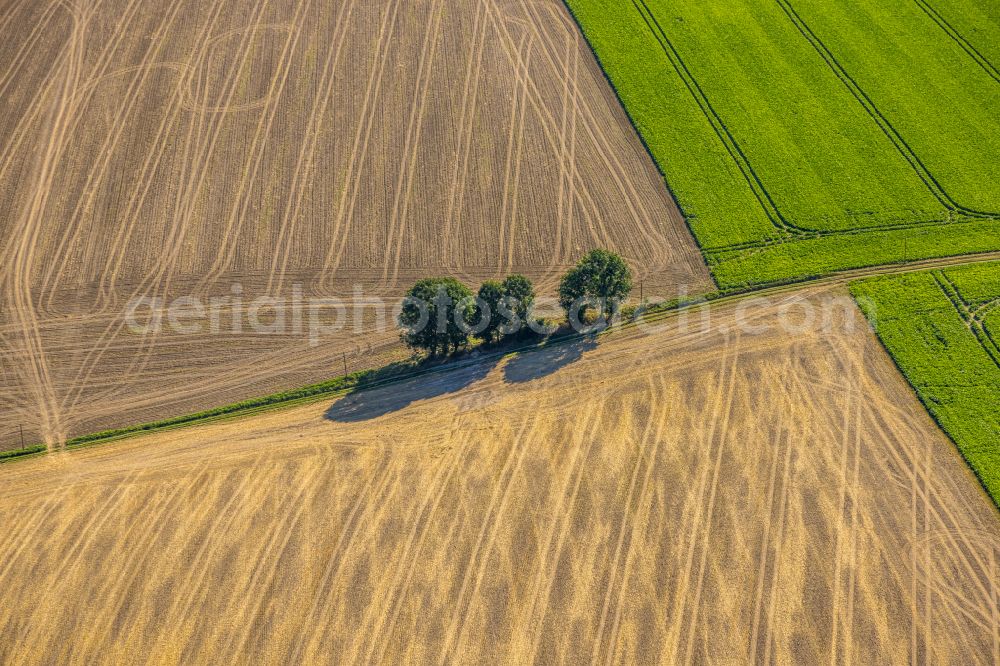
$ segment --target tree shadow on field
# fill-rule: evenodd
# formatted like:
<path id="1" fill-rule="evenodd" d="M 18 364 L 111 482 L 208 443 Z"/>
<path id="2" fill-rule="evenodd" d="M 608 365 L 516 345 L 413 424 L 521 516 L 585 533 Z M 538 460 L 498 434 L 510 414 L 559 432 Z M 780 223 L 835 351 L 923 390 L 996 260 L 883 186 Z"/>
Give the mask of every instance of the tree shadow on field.
<path id="1" fill-rule="evenodd" d="M 459 391 L 486 377 L 498 362 L 499 358 L 488 358 L 467 366 L 451 369 L 444 366 L 438 371 L 420 375 L 378 387 L 357 389 L 334 402 L 325 413 L 326 420 L 344 423 L 366 421 L 400 410 L 414 402 L 433 398 Z"/>
<path id="2" fill-rule="evenodd" d="M 596 337 L 588 336 L 571 341 L 553 344 L 542 349 L 519 353 L 508 361 L 504 367 L 505 382 L 514 383 L 522 383 L 531 381 L 554 373 L 560 369 L 582 358 L 584 353 L 597 347 Z"/>

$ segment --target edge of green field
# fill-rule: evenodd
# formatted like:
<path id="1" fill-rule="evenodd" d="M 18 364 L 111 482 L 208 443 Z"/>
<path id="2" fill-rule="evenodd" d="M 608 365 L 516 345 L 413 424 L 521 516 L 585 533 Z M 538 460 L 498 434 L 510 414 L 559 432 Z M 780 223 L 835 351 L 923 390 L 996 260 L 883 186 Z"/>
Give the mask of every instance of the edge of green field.
<path id="1" fill-rule="evenodd" d="M 706 264 L 711 267 L 710 257 L 701 243 L 697 241 L 697 235 L 691 224 L 691 219 L 670 183 L 663 166 L 652 149 L 645 134 L 640 128 L 631 108 L 625 101 L 616 83 L 607 70 L 603 61 L 595 48 L 588 34 L 569 0 L 561 0 L 580 33 L 584 38 L 584 42 L 596 62 L 603 77 L 610 88 L 649 158 L 664 182 L 667 192 L 680 212 L 687 228 Z M 710 270 L 710 276 L 717 288 L 730 287 L 743 285 L 723 285 L 716 276 L 714 271 Z"/>
<path id="2" fill-rule="evenodd" d="M 735 191 L 730 167 L 722 145 L 712 137 L 707 121 L 691 111 L 698 108 L 694 98 L 676 97 L 679 82 L 669 65 L 644 56 L 643 36 L 628 38 L 639 19 L 622 14 L 632 10 L 627 2 L 614 7 L 605 0 L 562 0 L 610 87 L 676 203 L 711 272 L 718 289 L 758 287 L 825 276 L 838 271 L 1000 251 L 1000 221 L 967 216 L 956 211 L 916 214 L 900 224 L 833 231 L 809 231 L 790 236 L 768 224 L 762 209 L 741 185 Z M 758 240 L 744 243 L 734 236 L 745 232 Z M 664 86 L 649 86 L 650 79 L 659 76 Z"/>
<path id="3" fill-rule="evenodd" d="M 1000 354 L 990 350 L 991 341 L 986 337 L 981 340 L 965 316 L 967 301 L 955 285 L 984 275 L 991 276 L 996 290 L 992 297 L 1000 299 L 1000 262 L 981 265 L 874 277 L 852 283 L 849 289 L 883 345 L 930 415 L 953 442 L 995 504 L 1000 510 Z"/>

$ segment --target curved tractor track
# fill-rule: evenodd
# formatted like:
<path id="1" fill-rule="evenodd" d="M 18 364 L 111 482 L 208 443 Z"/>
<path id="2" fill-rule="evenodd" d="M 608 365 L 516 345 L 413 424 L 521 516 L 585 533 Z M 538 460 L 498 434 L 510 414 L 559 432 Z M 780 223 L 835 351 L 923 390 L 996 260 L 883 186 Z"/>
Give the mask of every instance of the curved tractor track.
<path id="1" fill-rule="evenodd" d="M 252 655 L 260 663 L 479 663 L 502 660 L 512 663 L 896 662 L 975 663 L 1000 660 L 1000 518 L 948 441 L 925 413 L 842 287 L 812 287 L 746 312 L 738 302 L 712 304 L 711 319 L 675 317 L 603 339 L 599 346 L 561 346 L 315 404 L 29 460 L 0 468 L 0 507 L 9 537 L 0 545 L 0 660 L 15 663 L 121 660 L 138 651 L 161 663 L 216 663 Z M 781 313 L 808 305 L 832 313 L 828 325 L 790 337 L 780 328 Z"/>
<path id="2" fill-rule="evenodd" d="M 314 0 L 238 3 L 171 0 L 156 7 L 134 0 L 11 2 L 0 13 L 0 248 L 0 449 L 17 446 L 20 427 L 28 439 L 55 445 L 76 434 L 196 410 L 325 378 L 342 370 L 373 366 L 401 355 L 393 331 L 373 331 L 374 313 L 364 314 L 361 331 L 340 331 L 313 348 L 300 331 L 271 335 L 188 333 L 130 334 L 123 315 L 130 298 L 232 297 L 237 283 L 245 304 L 260 296 L 353 298 L 356 285 L 368 296 L 397 297 L 418 277 L 450 273 L 471 283 L 517 271 L 531 276 L 544 294 L 553 292 L 558 275 L 589 247 L 619 249 L 638 270 L 651 296 L 708 290 L 712 281 L 686 226 L 561 2 L 514 0 L 319 3 Z"/>

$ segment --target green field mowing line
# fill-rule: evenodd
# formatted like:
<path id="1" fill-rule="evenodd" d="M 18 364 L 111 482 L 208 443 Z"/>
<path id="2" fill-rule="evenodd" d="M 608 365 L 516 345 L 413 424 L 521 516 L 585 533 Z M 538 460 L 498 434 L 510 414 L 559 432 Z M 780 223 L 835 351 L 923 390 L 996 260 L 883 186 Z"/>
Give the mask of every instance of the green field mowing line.
<path id="1" fill-rule="evenodd" d="M 953 209 L 974 214 L 1000 211 L 1000 81 L 995 80 L 933 22 L 916 2 L 872 0 L 832 3 L 825 0 L 793 0 L 825 45 L 837 54 L 838 62 L 883 113 L 891 127 L 906 140 L 907 146 L 936 180 L 933 187 L 944 194 Z"/>
<path id="2" fill-rule="evenodd" d="M 857 0 L 849 6 L 817 0 L 728 0 L 711 4 L 690 0 L 566 0 L 686 216 L 721 288 L 765 283 L 872 265 L 1000 249 L 1000 82 L 993 77 L 992 52 L 980 46 L 998 26 L 969 2 Z M 967 37 L 960 30 L 982 27 Z"/>
<path id="3" fill-rule="evenodd" d="M 1000 262 L 935 271 L 878 277 L 852 284 L 851 289 L 885 346 L 934 418 L 951 437 L 1000 508 L 1000 346 Z"/>
<path id="4" fill-rule="evenodd" d="M 1000 82 L 1000 6 L 993 0 L 949 0 L 943 3 L 938 0 L 914 0 L 922 10 L 985 70 L 991 77 Z"/>

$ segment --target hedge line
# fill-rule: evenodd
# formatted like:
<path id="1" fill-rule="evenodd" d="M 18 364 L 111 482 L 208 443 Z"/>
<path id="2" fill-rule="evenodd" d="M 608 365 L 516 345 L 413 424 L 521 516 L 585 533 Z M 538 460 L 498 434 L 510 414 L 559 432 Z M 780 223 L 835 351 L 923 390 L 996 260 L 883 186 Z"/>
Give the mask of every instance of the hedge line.
<path id="1" fill-rule="evenodd" d="M 47 445 L 41 444 L 14 450 L 0 452 L 0 462 L 12 459 L 41 453 L 47 450 Z"/>

